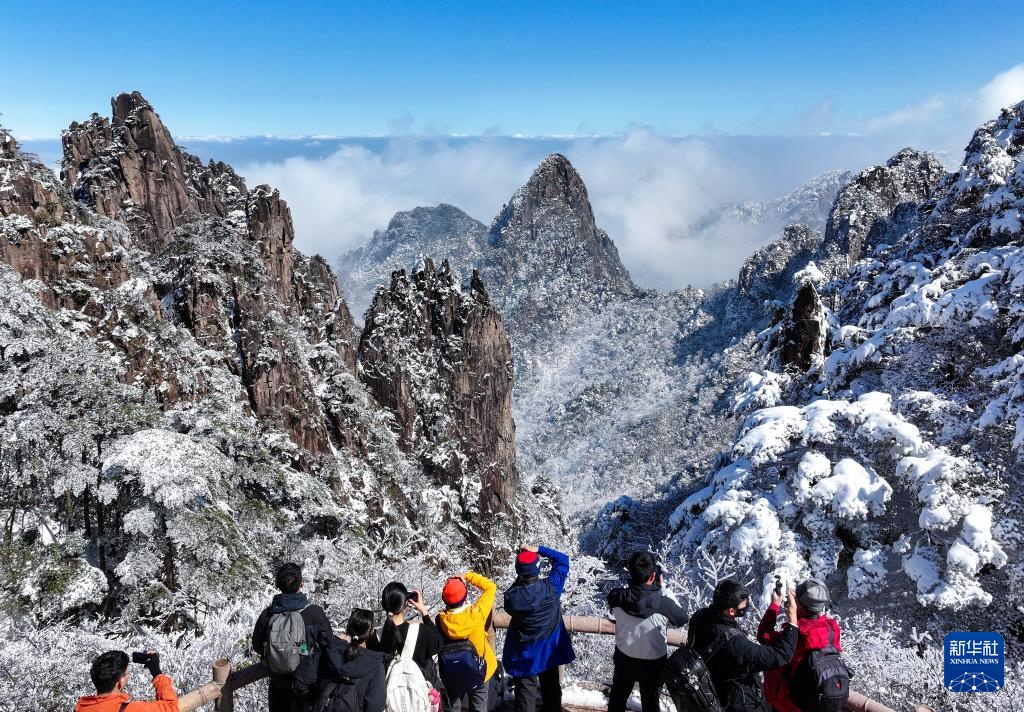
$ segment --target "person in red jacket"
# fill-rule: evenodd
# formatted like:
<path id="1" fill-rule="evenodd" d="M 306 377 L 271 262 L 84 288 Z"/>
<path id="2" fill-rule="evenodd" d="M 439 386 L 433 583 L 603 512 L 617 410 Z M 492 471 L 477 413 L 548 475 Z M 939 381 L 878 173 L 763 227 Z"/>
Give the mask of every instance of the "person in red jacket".
<path id="1" fill-rule="evenodd" d="M 90 676 L 98 694 L 80 697 L 75 706 L 75 712 L 178 712 L 178 698 L 171 678 L 161 672 L 158 656 L 154 651 L 145 665 L 153 677 L 152 683 L 156 691 L 156 701 L 144 701 L 134 700 L 124 691 L 130 676 L 129 656 L 124 651 L 108 651 L 98 656 L 92 663 L 90 669 Z"/>
<path id="2" fill-rule="evenodd" d="M 822 650 L 831 643 L 841 653 L 839 624 L 824 612 L 830 598 L 827 586 L 819 580 L 811 578 L 796 586 L 797 610 L 799 637 L 795 652 L 789 665 L 767 671 L 764 677 L 765 697 L 775 712 L 801 712 L 800 707 L 793 701 L 790 691 L 790 682 L 809 653 L 814 650 Z M 776 590 L 772 595 L 772 602 L 762 619 L 758 629 L 757 638 L 759 642 L 770 644 L 782 633 L 775 631 L 783 595 Z"/>

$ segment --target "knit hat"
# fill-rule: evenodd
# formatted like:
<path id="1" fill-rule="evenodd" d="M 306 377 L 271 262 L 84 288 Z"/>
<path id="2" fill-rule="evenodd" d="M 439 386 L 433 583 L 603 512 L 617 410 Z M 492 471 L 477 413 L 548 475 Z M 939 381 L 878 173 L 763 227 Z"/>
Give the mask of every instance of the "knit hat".
<path id="1" fill-rule="evenodd" d="M 521 576 L 538 576 L 540 572 L 540 558 L 537 552 L 527 550 L 523 550 L 517 555 L 515 566 L 517 574 Z"/>
<path id="2" fill-rule="evenodd" d="M 795 591 L 798 602 L 811 613 L 819 614 L 823 612 L 830 599 L 829 591 L 825 583 L 817 579 L 811 578 L 801 583 L 797 586 Z"/>
<path id="3" fill-rule="evenodd" d="M 443 588 L 442 595 L 442 599 L 446 606 L 450 608 L 455 608 L 463 604 L 467 598 L 468 592 L 466 584 L 459 578 L 452 577 L 448 579 Z"/>

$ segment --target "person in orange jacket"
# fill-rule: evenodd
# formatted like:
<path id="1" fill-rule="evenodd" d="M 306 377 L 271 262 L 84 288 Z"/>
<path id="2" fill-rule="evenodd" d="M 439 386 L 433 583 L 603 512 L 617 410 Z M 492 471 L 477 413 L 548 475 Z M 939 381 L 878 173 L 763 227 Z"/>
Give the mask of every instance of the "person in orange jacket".
<path id="1" fill-rule="evenodd" d="M 494 582 L 479 574 L 467 570 L 466 575 L 450 577 L 442 590 L 442 599 L 447 609 L 437 614 L 437 627 L 447 641 L 469 640 L 477 655 L 485 661 L 485 671 L 483 685 L 467 694 L 469 712 L 487 712 L 490 681 L 497 669 L 497 657 L 488 639 L 486 627 L 494 606 L 497 588 Z M 459 698 L 450 699 L 450 712 L 460 712 L 463 700 Z M 477 588 L 481 593 L 475 602 L 468 603 L 469 585 Z"/>
<path id="2" fill-rule="evenodd" d="M 79 697 L 75 707 L 75 712 L 178 712 L 178 698 L 171 678 L 161 672 L 158 653 L 152 652 L 145 666 L 153 677 L 152 683 L 156 691 L 156 700 L 152 701 L 133 700 L 124 690 L 130 676 L 130 660 L 127 653 L 118 650 L 102 653 L 91 663 L 90 676 L 98 694 Z"/>

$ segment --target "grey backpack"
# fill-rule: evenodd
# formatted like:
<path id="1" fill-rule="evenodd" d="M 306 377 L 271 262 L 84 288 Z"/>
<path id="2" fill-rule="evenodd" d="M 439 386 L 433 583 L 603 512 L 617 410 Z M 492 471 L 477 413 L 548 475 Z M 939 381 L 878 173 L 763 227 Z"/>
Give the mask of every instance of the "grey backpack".
<path id="1" fill-rule="evenodd" d="M 310 652 L 306 634 L 306 625 L 301 614 L 307 606 L 299 610 L 272 614 L 269 620 L 267 635 L 263 656 L 263 660 L 269 671 L 274 674 L 293 674 L 300 664 L 301 658 Z"/>

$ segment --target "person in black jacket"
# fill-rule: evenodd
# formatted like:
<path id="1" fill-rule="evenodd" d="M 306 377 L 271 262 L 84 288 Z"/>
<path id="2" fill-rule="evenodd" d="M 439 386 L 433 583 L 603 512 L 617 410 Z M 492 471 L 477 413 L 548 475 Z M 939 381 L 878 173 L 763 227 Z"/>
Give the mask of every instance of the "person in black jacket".
<path id="1" fill-rule="evenodd" d="M 318 606 L 309 604 L 307 596 L 299 591 L 303 584 L 301 567 L 294 563 L 285 563 L 278 570 L 276 576 L 276 584 L 281 593 L 274 596 L 271 604 L 260 615 L 256 621 L 252 637 L 253 650 L 263 658 L 266 654 L 266 646 L 270 619 L 273 614 L 295 611 L 301 611 L 301 615 L 306 627 L 306 639 L 312 645 L 324 635 L 333 637 L 333 629 L 323 609 Z M 270 675 L 268 699 L 269 712 L 292 712 L 293 704 L 292 675 L 275 675 Z"/>
<path id="2" fill-rule="evenodd" d="M 387 616 L 383 627 L 373 631 L 368 642 L 369 649 L 383 653 L 390 658 L 400 654 L 408 633 L 410 625 L 421 625 L 412 657 L 423 673 L 425 679 L 437 690 L 443 689 L 433 657 L 439 653 L 444 641 L 429 613 L 420 591 L 409 591 L 401 582 L 391 582 L 384 587 L 381 596 L 381 606 Z M 405 620 L 406 613 L 409 607 L 415 608 L 421 618 L 421 623 L 411 623 Z"/>
<path id="3" fill-rule="evenodd" d="M 318 698 L 326 702 L 326 698 L 351 696 L 352 706 L 362 712 L 383 712 L 386 705 L 386 676 L 383 653 L 367 650 L 367 642 L 373 630 L 373 613 L 369 610 L 357 608 L 352 610 L 346 626 L 347 641 L 332 635 L 323 635 L 316 655 L 307 656 L 294 675 L 292 688 L 297 697 L 310 704 Z"/>
<path id="4" fill-rule="evenodd" d="M 664 580 L 659 571 L 653 555 L 647 552 L 638 552 L 631 557 L 628 566 L 631 582 L 627 588 L 617 588 L 608 593 L 607 600 L 616 622 L 616 646 L 613 658 L 614 666 L 613 681 L 609 695 L 608 712 L 624 712 L 629 697 L 635 685 L 639 683 L 643 712 L 656 712 L 660 709 L 659 696 L 662 683 L 662 673 L 668 653 L 667 630 L 669 626 L 678 627 L 687 623 L 688 617 L 671 592 L 664 588 Z"/>
<path id="5" fill-rule="evenodd" d="M 704 658 L 724 712 L 762 712 L 768 709 L 759 677 L 759 672 L 789 664 L 795 651 L 799 634 L 797 627 L 787 622 L 776 640 L 770 645 L 763 645 L 749 639 L 737 622 L 749 612 L 749 594 L 740 583 L 727 579 L 719 583 L 715 590 L 711 605 L 695 613 L 689 622 L 688 643 Z M 786 608 L 789 621 L 797 621 L 796 599 L 791 591 Z"/>

